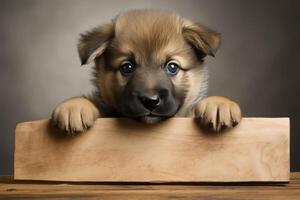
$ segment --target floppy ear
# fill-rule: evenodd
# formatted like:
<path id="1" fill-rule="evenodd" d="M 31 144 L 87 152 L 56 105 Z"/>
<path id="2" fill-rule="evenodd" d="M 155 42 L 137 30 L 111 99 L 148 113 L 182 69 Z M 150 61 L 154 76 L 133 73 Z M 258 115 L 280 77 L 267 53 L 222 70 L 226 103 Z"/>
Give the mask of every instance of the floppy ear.
<path id="1" fill-rule="evenodd" d="M 220 40 L 221 40 L 220 34 L 209 29 L 197 23 L 188 20 L 184 20 L 183 24 L 182 31 L 183 36 L 188 43 L 194 47 L 198 54 L 197 55 L 201 58 L 205 57 L 207 55 L 213 56 L 214 57 L 217 50 L 220 44 Z"/>
<path id="2" fill-rule="evenodd" d="M 109 42 L 114 36 L 114 22 L 109 23 L 93 29 L 92 30 L 81 35 L 78 46 L 78 50 L 82 65 L 88 64 L 93 61 L 96 57 L 101 56 L 107 47 L 109 43 Z"/>

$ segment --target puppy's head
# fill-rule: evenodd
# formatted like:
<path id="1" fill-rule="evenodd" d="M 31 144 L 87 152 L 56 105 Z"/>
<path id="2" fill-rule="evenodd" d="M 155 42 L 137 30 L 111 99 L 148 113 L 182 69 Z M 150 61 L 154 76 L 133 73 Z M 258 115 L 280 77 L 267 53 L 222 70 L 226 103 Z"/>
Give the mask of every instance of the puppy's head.
<path id="1" fill-rule="evenodd" d="M 202 65 L 203 59 L 207 54 L 213 56 L 218 47 L 220 39 L 218 34 L 194 22 L 181 18 L 175 14 L 149 10 L 135 10 L 121 14 L 114 20 L 110 23 L 92 30 L 82 35 L 79 45 L 79 52 L 82 64 L 86 64 L 90 62 L 95 62 L 95 83 L 102 100 L 108 105 L 123 115 L 128 117 L 135 118 L 148 123 L 154 123 L 177 114 L 185 115 L 203 95 L 203 91 L 205 87 L 206 71 Z"/>

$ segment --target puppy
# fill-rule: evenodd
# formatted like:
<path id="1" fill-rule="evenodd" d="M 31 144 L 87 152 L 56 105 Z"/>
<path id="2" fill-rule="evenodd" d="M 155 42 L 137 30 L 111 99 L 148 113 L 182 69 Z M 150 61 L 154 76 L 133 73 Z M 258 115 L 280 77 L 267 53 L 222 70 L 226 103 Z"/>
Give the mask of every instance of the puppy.
<path id="1" fill-rule="evenodd" d="M 146 123 L 157 123 L 171 117 L 194 117 L 199 125 L 213 131 L 220 131 L 226 128 L 233 127 L 241 121 L 241 112 L 238 104 L 227 98 L 219 96 L 206 97 L 208 78 L 208 70 L 203 64 L 205 56 L 214 56 L 220 44 L 220 35 L 213 31 L 195 22 L 182 18 L 175 14 L 152 10 L 132 10 L 119 15 L 109 23 L 82 34 L 79 42 L 78 49 L 82 65 L 94 63 L 94 82 L 96 89 L 90 97 L 74 97 L 58 105 L 53 111 L 52 120 L 59 128 L 70 134 L 82 132 L 92 126 L 97 117 L 128 117 Z"/>

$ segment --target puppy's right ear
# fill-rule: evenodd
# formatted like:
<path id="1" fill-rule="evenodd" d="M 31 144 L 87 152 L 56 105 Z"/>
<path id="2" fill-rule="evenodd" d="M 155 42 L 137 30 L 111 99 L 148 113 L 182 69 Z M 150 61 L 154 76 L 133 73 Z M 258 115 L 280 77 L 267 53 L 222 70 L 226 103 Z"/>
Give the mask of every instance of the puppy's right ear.
<path id="1" fill-rule="evenodd" d="M 95 60 L 95 58 L 96 58 L 102 55 L 106 49 L 108 45 L 110 40 L 114 37 L 114 22 L 111 22 L 111 23 L 103 25 L 99 27 L 95 28 L 90 31 L 83 34 L 81 34 L 81 38 L 80 38 L 78 46 L 78 50 L 82 66 L 83 65 L 88 64 Z"/>

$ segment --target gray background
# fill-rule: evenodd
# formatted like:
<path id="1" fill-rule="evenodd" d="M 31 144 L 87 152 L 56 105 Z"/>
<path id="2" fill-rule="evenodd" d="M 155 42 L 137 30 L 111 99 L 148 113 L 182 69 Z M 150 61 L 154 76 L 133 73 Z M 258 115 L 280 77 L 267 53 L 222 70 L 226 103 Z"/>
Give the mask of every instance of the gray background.
<path id="1" fill-rule="evenodd" d="M 300 171 L 300 138 L 299 134 L 300 126 L 300 102 L 298 77 L 300 70 L 298 62 L 300 50 L 300 28 L 299 24 L 300 14 L 300 1 L 262 1 L 218 0 L 202 1 L 184 0 L 180 1 L 172 0 L 99 1 L 65 0 L 0 0 L 0 89 L 1 93 L 0 106 L 0 174 L 12 174 L 13 168 L 14 128 L 17 122 L 49 118 L 51 112 L 56 104 L 69 97 L 88 93 L 92 88 L 89 80 L 91 71 L 89 67 L 80 67 L 76 46 L 79 33 L 106 22 L 122 11 L 134 8 L 156 8 L 174 10 L 184 16 L 198 21 L 222 33 L 223 37 L 222 45 L 216 57 L 207 59 L 211 75 L 209 94 L 214 95 L 224 95 L 235 99 L 241 106 L 245 116 L 266 117 L 291 117 L 291 160 L 292 171 Z"/>

